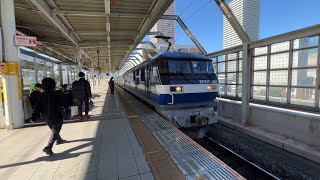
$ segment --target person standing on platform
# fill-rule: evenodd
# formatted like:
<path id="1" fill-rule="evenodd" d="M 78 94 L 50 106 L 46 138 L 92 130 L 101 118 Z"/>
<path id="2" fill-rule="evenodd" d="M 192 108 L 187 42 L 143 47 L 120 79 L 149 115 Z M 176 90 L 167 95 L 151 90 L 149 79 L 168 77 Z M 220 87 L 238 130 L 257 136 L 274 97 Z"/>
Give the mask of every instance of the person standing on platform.
<path id="1" fill-rule="evenodd" d="M 39 101 L 40 96 L 41 92 L 41 84 L 37 83 L 34 88 L 32 92 L 29 96 L 30 103 L 33 111 L 32 116 L 30 119 L 30 122 L 35 122 L 39 117 L 40 119 L 40 113 L 36 111 L 35 107 L 36 105 Z"/>
<path id="2" fill-rule="evenodd" d="M 114 94 L 114 77 L 111 77 L 108 83 L 109 85 L 110 91 L 111 89 L 111 94 Z"/>
<path id="3" fill-rule="evenodd" d="M 43 150 L 46 154 L 50 156 L 53 155 L 52 148 L 55 141 L 57 145 L 65 143 L 66 141 L 62 139 L 60 135 L 60 131 L 62 127 L 63 122 L 63 118 L 61 113 L 61 109 L 63 105 L 62 101 L 63 99 L 62 94 L 55 90 L 56 82 L 51 78 L 44 78 L 42 81 L 42 87 L 44 91 L 40 94 L 39 102 L 37 103 L 36 104 L 36 109 L 37 111 L 42 113 L 44 117 L 46 123 L 49 127 L 51 130 L 51 136 L 50 136 L 48 144 Z"/>
<path id="4" fill-rule="evenodd" d="M 85 75 L 83 72 L 79 72 L 79 78 L 81 78 L 77 81 L 73 82 L 72 87 L 72 94 L 75 100 L 78 107 L 78 113 L 80 117 L 80 120 L 83 121 L 85 116 L 85 118 L 89 118 L 89 100 L 90 100 L 92 96 L 90 84 L 86 79 L 85 81 Z M 82 110 L 83 102 L 85 105 L 85 114 L 83 117 L 82 112 L 83 112 Z"/>

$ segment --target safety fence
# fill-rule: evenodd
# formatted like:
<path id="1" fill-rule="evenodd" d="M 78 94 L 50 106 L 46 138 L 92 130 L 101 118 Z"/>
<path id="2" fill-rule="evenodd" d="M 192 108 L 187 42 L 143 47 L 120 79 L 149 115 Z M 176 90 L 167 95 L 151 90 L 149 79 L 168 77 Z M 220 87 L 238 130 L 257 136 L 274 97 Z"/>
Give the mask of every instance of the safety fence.
<path id="1" fill-rule="evenodd" d="M 250 63 L 250 95 L 250 101 L 264 104 L 268 104 L 292 107 L 301 109 L 306 109 L 314 111 L 319 111 L 320 103 L 319 104 L 320 67 L 320 30 L 319 26 L 313 26 L 311 27 L 269 38 L 250 43 L 249 46 L 249 55 L 248 63 Z M 214 68 L 218 76 L 220 83 L 220 95 L 224 98 L 240 100 L 242 95 L 242 45 L 212 53 L 207 55 L 213 59 Z"/>

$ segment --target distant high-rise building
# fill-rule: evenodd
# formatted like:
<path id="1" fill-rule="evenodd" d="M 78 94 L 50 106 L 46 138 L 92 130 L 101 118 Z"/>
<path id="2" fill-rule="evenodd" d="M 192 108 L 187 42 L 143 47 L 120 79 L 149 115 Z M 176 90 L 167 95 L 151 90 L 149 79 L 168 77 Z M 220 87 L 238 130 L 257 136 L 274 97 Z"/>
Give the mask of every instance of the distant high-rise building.
<path id="1" fill-rule="evenodd" d="M 260 12 L 260 0 L 233 0 L 233 1 L 229 3 L 229 6 L 237 18 L 239 22 L 252 40 L 258 40 L 259 38 L 259 34 Z M 223 19 L 223 48 L 227 48 L 238 45 L 242 44 L 242 43 L 236 32 L 234 30 L 231 25 L 225 17 Z"/>
<path id="2" fill-rule="evenodd" d="M 171 38 L 175 39 L 175 21 L 171 20 L 162 20 L 160 19 L 154 26 L 151 30 L 153 32 L 157 31 L 162 32 L 163 35 L 173 37 Z M 164 14 L 167 15 L 175 15 L 175 1 L 173 1 L 173 2 L 165 12 Z M 160 39 L 151 38 L 150 40 L 154 43 L 163 43 L 164 41 Z"/>

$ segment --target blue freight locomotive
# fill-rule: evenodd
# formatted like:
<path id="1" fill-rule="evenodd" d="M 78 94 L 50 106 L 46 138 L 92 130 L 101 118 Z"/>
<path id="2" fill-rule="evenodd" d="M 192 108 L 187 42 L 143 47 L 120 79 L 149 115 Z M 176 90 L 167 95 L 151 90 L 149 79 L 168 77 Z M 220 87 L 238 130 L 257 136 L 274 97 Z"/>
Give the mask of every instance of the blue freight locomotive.
<path id="1" fill-rule="evenodd" d="M 123 74 L 116 77 L 116 82 L 118 85 L 132 93 L 154 107 L 156 111 L 178 128 L 186 128 L 199 129 L 213 123 L 217 122 L 215 115 L 215 100 L 219 92 L 219 84 L 217 76 L 214 71 L 212 60 L 204 56 L 197 54 L 178 52 L 163 52 L 158 54 L 151 59 L 131 69 Z"/>

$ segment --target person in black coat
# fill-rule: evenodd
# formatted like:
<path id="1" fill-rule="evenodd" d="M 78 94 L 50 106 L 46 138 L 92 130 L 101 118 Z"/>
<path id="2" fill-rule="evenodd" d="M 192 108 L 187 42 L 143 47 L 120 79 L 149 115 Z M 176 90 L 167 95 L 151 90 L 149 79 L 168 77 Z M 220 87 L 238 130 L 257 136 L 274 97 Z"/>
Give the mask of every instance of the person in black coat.
<path id="1" fill-rule="evenodd" d="M 56 83 L 55 82 L 52 78 L 44 78 L 42 81 L 42 87 L 44 91 L 44 92 L 41 93 L 39 102 L 36 105 L 36 107 L 37 111 L 42 113 L 44 117 L 46 124 L 48 125 L 52 132 L 47 146 L 43 149 L 44 152 L 49 155 L 53 155 L 52 148 L 55 141 L 57 141 L 57 145 L 66 142 L 61 137 L 59 133 L 62 127 L 63 122 L 63 118 L 61 113 L 61 109 L 63 106 L 63 98 L 62 94 L 55 90 Z"/>
<path id="2" fill-rule="evenodd" d="M 84 117 L 88 118 L 90 117 L 88 113 L 89 113 L 89 101 L 92 96 L 90 84 L 86 79 L 85 81 L 85 75 L 83 72 L 79 72 L 79 74 L 78 74 L 80 79 L 77 81 L 73 82 L 72 87 L 72 94 L 75 100 L 78 107 L 78 115 L 80 116 L 80 120 L 84 120 Z M 83 118 L 82 111 L 83 113 L 82 108 L 83 102 L 85 105 L 85 115 Z"/>
<path id="3" fill-rule="evenodd" d="M 39 117 L 40 119 L 40 113 L 35 110 L 35 106 L 39 101 L 40 96 L 41 92 L 41 84 L 37 83 L 34 88 L 32 92 L 29 96 L 30 103 L 33 110 L 32 117 L 30 119 L 31 122 L 35 122 Z"/>
<path id="4" fill-rule="evenodd" d="M 114 77 L 111 77 L 111 78 L 108 83 L 109 85 L 110 91 L 111 89 L 111 94 L 114 94 L 114 79 L 113 81 Z"/>

